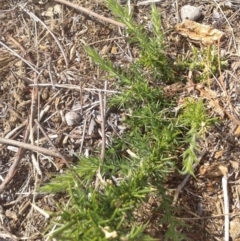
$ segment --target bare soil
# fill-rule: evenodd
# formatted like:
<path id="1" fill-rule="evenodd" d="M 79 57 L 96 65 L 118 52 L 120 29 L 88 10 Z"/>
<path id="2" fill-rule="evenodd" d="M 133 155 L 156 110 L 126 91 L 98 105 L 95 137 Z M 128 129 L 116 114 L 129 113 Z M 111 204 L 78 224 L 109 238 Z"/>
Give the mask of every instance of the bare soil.
<path id="1" fill-rule="evenodd" d="M 89 45 L 97 50 L 102 57 L 109 57 L 115 66 L 127 67 L 139 56 L 136 48 L 128 44 L 122 28 L 54 1 L 20 1 L 1 1 L 0 15 L 0 137 L 38 145 L 44 148 L 53 150 L 52 144 L 65 157 L 65 161 L 57 155 L 37 154 L 30 149 L 17 148 L 12 145 L 0 144 L 0 240 L 45 240 L 42 233 L 49 223 L 36 207 L 45 210 L 55 211 L 55 201 L 65 197 L 38 194 L 36 190 L 41 184 L 50 180 L 53 173 L 64 171 L 67 165 L 76 161 L 73 154 L 77 152 L 86 155 L 99 155 L 93 151 L 101 144 L 99 89 L 105 89 L 106 73 L 97 68 L 85 53 L 84 46 Z M 222 174 L 219 170 L 219 166 L 226 168 L 231 175 L 228 180 L 231 219 L 230 226 L 230 235 L 234 241 L 240 240 L 240 199 L 239 168 L 240 141 L 239 84 L 240 62 L 240 30 L 238 26 L 240 18 L 240 1 L 187 1 L 163 0 L 156 3 L 161 15 L 163 28 L 166 34 L 167 54 L 174 61 L 180 53 L 187 55 L 192 43 L 200 49 L 201 45 L 181 36 L 174 30 L 174 26 L 180 22 L 180 10 L 183 5 L 190 4 L 202 9 L 202 17 L 199 22 L 213 27 L 225 33 L 226 37 L 220 47 L 221 54 L 227 60 L 228 65 L 219 78 L 211 79 L 211 89 L 196 85 L 189 86 L 193 83 L 191 71 L 186 72 L 186 81 L 179 87 L 173 85 L 165 86 L 169 95 L 178 93 L 179 99 L 190 94 L 203 97 L 209 105 L 209 113 L 221 120 L 210 132 L 199 148 L 205 151 L 196 169 L 195 177 L 191 177 L 180 192 L 175 204 L 177 208 L 176 216 L 190 225 L 180 230 L 191 240 L 207 241 L 223 240 L 224 234 L 223 196 L 221 185 Z M 124 129 L 121 124 L 124 114 L 120 110 L 110 110 L 106 120 L 107 144 L 111 145 L 112 137 L 123 134 Z M 72 0 L 72 2 L 110 19 L 114 19 L 101 0 Z M 150 4 L 139 5 L 138 2 L 132 4 L 135 21 L 147 27 L 150 21 Z M 167 184 L 173 199 L 177 188 L 185 177 L 175 173 Z M 77 109 L 80 116 L 79 125 L 66 125 L 65 114 Z M 153 219 L 150 232 L 161 241 L 159 229 Z M 118 90 L 114 83 L 108 82 L 108 98 Z M 52 142 L 45 137 L 39 126 L 47 133 Z M 220 13 L 220 18 L 214 18 L 213 11 Z M 30 134 L 34 128 L 38 128 L 34 135 Z"/>

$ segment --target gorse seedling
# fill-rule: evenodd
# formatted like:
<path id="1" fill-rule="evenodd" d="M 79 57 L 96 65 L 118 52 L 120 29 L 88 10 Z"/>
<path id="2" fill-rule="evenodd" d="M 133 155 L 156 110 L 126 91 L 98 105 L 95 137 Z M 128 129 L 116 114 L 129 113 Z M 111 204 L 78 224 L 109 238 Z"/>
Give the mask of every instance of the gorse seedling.
<path id="1" fill-rule="evenodd" d="M 163 34 L 161 26 L 160 17 L 159 13 L 155 6 L 156 5 L 152 5 L 150 30 L 153 31 L 149 34 L 153 35 L 150 38 L 144 29 L 133 21 L 131 12 L 130 15 L 128 11 L 119 5 L 113 0 L 106 0 L 107 6 L 112 12 L 120 21 L 126 25 L 126 29 L 128 34 L 130 38 L 130 42 L 134 43 L 138 46 L 140 50 L 140 54 L 139 63 L 144 67 L 151 70 L 156 76 L 154 77 L 164 78 L 164 82 L 173 81 L 173 69 L 165 54 L 164 49 L 165 47 L 163 43 Z"/>
<path id="2" fill-rule="evenodd" d="M 203 102 L 201 99 L 197 101 L 191 98 L 189 100 L 189 98 L 185 100 L 185 102 L 182 107 L 183 111 L 182 113 L 179 117 L 179 120 L 182 125 L 188 128 L 188 131 L 184 139 L 184 142 L 188 144 L 188 145 L 187 149 L 183 152 L 183 169 L 182 174 L 184 174 L 189 173 L 193 175 L 193 164 L 198 162 L 196 161 L 198 161 L 196 154 L 199 150 L 198 148 L 197 141 L 198 138 L 202 138 L 205 134 L 208 128 L 215 120 L 216 122 L 216 118 L 208 118 Z"/>
<path id="3" fill-rule="evenodd" d="M 112 240 L 126 241 L 149 240 L 158 240 L 160 232 L 166 240 L 180 241 L 184 239 L 183 235 L 178 231 L 178 227 L 184 225 L 173 217 L 174 210 L 164 185 L 170 173 L 176 170 L 176 164 L 180 158 L 179 152 L 184 144 L 187 149 L 182 153 L 183 165 L 183 173 L 193 173 L 192 166 L 196 161 L 197 139 L 204 135 L 205 129 L 212 121 L 207 117 L 202 100 L 196 101 L 189 98 L 180 110 L 180 114 L 176 116 L 174 109 L 175 105 L 174 101 L 164 97 L 163 90 L 151 83 L 146 77 L 146 71 L 157 78 L 167 82 L 173 76 L 174 72 L 164 53 L 164 39 L 161 27 L 159 13 L 153 4 L 151 11 L 151 32 L 149 36 L 142 27 L 134 23 L 131 15 L 114 0 L 107 0 L 107 5 L 114 15 L 127 26 L 126 30 L 131 42 L 140 48 L 140 57 L 126 72 L 115 69 L 111 61 L 100 57 L 96 50 L 87 47 L 86 51 L 93 61 L 109 74 L 109 78 L 117 78 L 121 86 L 122 93 L 112 98 L 109 103 L 110 107 L 125 109 L 126 118 L 125 123 L 128 129 L 121 138 L 116 138 L 106 152 L 104 162 L 97 157 L 86 158 L 80 157 L 79 163 L 70 170 L 58 176 L 40 190 L 46 192 L 64 192 L 69 199 L 65 207 L 61 207 L 53 220 L 56 228 L 54 232 L 47 234 L 55 237 L 59 240 L 95 240 L 99 241 Z M 147 211 L 143 216 L 140 210 L 144 210 L 149 198 L 154 196 L 158 200 Z M 152 221 L 156 229 L 153 233 L 159 233 L 156 237 L 148 230 Z M 96 174 L 100 182 L 99 186 L 95 186 Z"/>
<path id="4" fill-rule="evenodd" d="M 201 50 L 199 52 L 199 49 L 193 46 L 191 48 L 191 52 L 185 57 L 187 55 L 179 55 L 178 60 L 178 65 L 180 69 L 184 69 L 191 70 L 193 74 L 193 78 L 194 82 L 205 82 L 207 81 L 215 75 L 221 74 L 219 72 L 219 66 L 222 70 L 223 69 L 227 66 L 227 62 L 219 59 L 219 54 L 215 46 L 211 46 L 205 47 Z"/>
<path id="5" fill-rule="evenodd" d="M 122 83 L 129 84 L 132 82 L 124 75 L 121 75 L 119 71 L 113 68 L 113 66 L 109 59 L 102 59 L 100 55 L 93 49 L 89 47 L 85 47 L 86 50 L 90 58 L 94 59 L 94 62 L 99 65 L 102 69 L 103 70 L 108 72 L 109 74 L 109 78 L 116 78 L 116 77 L 120 78 Z"/>

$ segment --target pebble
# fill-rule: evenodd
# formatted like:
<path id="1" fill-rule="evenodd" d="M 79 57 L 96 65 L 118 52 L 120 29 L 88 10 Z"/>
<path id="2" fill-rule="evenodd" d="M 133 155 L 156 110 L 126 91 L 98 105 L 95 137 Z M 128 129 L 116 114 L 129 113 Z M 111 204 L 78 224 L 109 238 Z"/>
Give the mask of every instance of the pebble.
<path id="1" fill-rule="evenodd" d="M 213 9 L 213 11 L 212 16 L 214 20 L 217 20 L 221 18 L 221 16 L 219 12 L 215 9 Z"/>
<path id="2" fill-rule="evenodd" d="M 202 13 L 200 9 L 194 6 L 188 5 L 186 5 L 181 8 L 181 18 L 183 22 L 185 19 L 189 19 L 190 20 L 195 21 L 199 19 L 201 17 Z"/>
<path id="3" fill-rule="evenodd" d="M 79 114 L 75 112 L 71 111 L 69 113 L 68 111 L 65 115 L 65 118 L 67 125 L 72 126 L 80 124 L 80 123 L 82 120 L 82 116 Z"/>

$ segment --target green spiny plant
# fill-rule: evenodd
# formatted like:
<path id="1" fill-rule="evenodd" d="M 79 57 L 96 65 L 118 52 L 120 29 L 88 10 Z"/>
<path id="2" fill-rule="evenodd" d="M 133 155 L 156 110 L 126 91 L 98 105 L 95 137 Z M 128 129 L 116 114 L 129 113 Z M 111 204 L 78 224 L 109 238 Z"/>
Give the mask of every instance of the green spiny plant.
<path id="1" fill-rule="evenodd" d="M 197 139 L 204 137 L 205 133 L 207 132 L 207 128 L 211 126 L 212 123 L 216 121 L 216 118 L 209 118 L 208 116 L 202 100 L 200 98 L 198 101 L 191 98 L 187 98 L 184 103 L 182 108 L 183 112 L 179 117 L 179 121 L 184 127 L 188 129 L 188 130 L 183 141 L 189 145 L 183 153 L 183 169 L 182 174 L 190 173 L 190 174 L 194 175 L 193 170 L 193 164 L 198 162 L 197 155 L 195 154 L 199 152 Z"/>
<path id="2" fill-rule="evenodd" d="M 150 28 L 152 31 L 152 38 L 148 35 L 142 26 L 140 26 L 133 21 L 131 12 L 117 4 L 115 0 L 106 0 L 107 7 L 110 9 L 114 16 L 116 16 L 120 21 L 126 25 L 126 30 L 130 37 L 130 41 L 139 47 L 140 51 L 140 57 L 138 61 L 144 67 L 150 70 L 156 74 L 156 77 L 164 78 L 164 82 L 173 81 L 173 69 L 171 63 L 166 56 L 165 52 L 165 48 L 160 18 L 160 14 L 155 5 L 152 5 L 151 18 L 151 23 Z"/>
<path id="3" fill-rule="evenodd" d="M 150 85 L 145 76 L 145 70 L 151 71 L 154 76 L 158 76 L 167 81 L 175 74 L 164 53 L 164 37 L 161 29 L 160 18 L 156 7 L 152 6 L 151 21 L 152 25 L 150 38 L 143 28 L 135 24 L 130 13 L 113 0 L 107 0 L 107 5 L 114 15 L 127 26 L 126 30 L 129 35 L 131 42 L 139 47 L 141 54 L 139 60 L 134 63 L 126 73 L 114 68 L 110 60 L 101 58 L 96 50 L 86 47 L 86 51 L 93 61 L 109 74 L 109 78 L 118 78 L 123 92 L 111 99 L 110 104 L 118 108 L 124 108 L 127 117 L 125 123 L 129 130 L 120 138 L 116 138 L 106 153 L 104 162 L 97 157 L 86 158 L 79 156 L 79 163 L 70 170 L 61 175 L 56 176 L 51 182 L 40 189 L 41 192 L 57 193 L 61 192 L 68 196 L 69 201 L 65 205 L 60 203 L 58 211 L 53 214 L 53 220 L 56 228 L 54 232 L 47 231 L 48 235 L 56 237 L 60 240 L 95 240 L 99 241 L 112 240 L 156 240 L 146 232 L 151 218 L 151 211 L 148 219 L 139 220 L 138 215 L 139 210 L 148 202 L 149 197 L 153 195 L 158 197 L 159 205 L 152 212 L 161 213 L 158 220 L 160 228 L 162 223 L 168 228 L 157 231 L 165 232 L 165 240 L 179 241 L 185 238 L 178 232 L 177 227 L 183 224 L 173 217 L 174 210 L 164 186 L 169 174 L 176 169 L 175 163 L 180 159 L 176 150 L 182 148 L 182 142 L 188 146 L 183 154 L 183 173 L 189 173 L 193 174 L 192 165 L 196 161 L 197 139 L 204 135 L 205 129 L 212 121 L 207 117 L 202 100 L 196 101 L 192 99 L 188 99 L 181 109 L 178 118 L 173 111 L 176 104 L 171 100 L 164 97 L 163 92 L 158 86 Z M 97 174 L 101 184 L 96 189 L 95 182 Z"/>
<path id="4" fill-rule="evenodd" d="M 191 70 L 193 73 L 193 78 L 195 82 L 205 82 L 207 81 L 215 75 L 219 75 L 219 67 L 222 69 L 226 67 L 227 66 L 227 62 L 219 59 L 219 54 L 215 46 L 211 46 L 205 47 L 204 48 L 200 50 L 194 46 L 192 46 L 190 54 L 186 56 L 185 58 L 186 54 L 182 55 L 179 55 L 178 60 L 178 64 L 179 68 Z"/>

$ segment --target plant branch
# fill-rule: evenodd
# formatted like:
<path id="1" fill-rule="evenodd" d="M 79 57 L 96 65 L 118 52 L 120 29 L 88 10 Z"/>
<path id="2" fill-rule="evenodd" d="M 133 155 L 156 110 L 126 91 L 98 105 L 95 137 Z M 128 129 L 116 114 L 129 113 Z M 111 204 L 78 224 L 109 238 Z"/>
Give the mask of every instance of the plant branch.
<path id="1" fill-rule="evenodd" d="M 224 201 L 224 215 L 225 213 L 224 220 L 224 239 L 225 241 L 229 241 L 229 213 L 228 215 L 229 211 L 229 203 L 228 190 L 227 186 L 228 182 L 228 174 L 225 174 L 222 178 L 222 185 Z"/>
<path id="2" fill-rule="evenodd" d="M 106 22 L 110 23 L 119 27 L 125 28 L 125 24 L 121 23 L 109 18 L 107 18 L 92 11 L 88 9 L 82 7 L 78 5 L 65 0 L 55 0 L 53 1 L 58 2 L 66 5 L 76 9 L 84 13 L 85 14 L 90 15 L 100 20 L 102 20 Z"/>
<path id="3" fill-rule="evenodd" d="M 56 152 L 57 153 L 58 153 L 62 160 L 63 160 L 67 167 L 70 167 L 70 165 L 65 157 L 60 153 L 51 140 L 48 136 L 46 132 L 44 130 L 40 124 L 37 120 L 37 119 L 34 120 L 35 122 L 38 126 L 42 132 L 43 134 L 47 139 L 53 148 Z"/>
<path id="4" fill-rule="evenodd" d="M 41 147 L 29 144 L 22 142 L 9 139 L 3 138 L 0 137 L 0 143 L 5 144 L 16 146 L 21 148 L 31 150 L 35 152 L 38 152 L 55 157 L 61 158 L 61 156 L 60 154 L 46 148 Z"/>
<path id="5" fill-rule="evenodd" d="M 24 6 L 20 5 L 23 11 L 24 11 L 33 19 L 37 22 L 40 22 L 43 26 L 50 34 L 56 42 L 58 46 L 62 53 L 67 69 L 68 67 L 68 61 L 64 51 L 58 39 L 57 38 L 44 22 L 40 19 L 33 13 L 25 9 Z"/>
<path id="6" fill-rule="evenodd" d="M 101 157 L 100 157 L 103 163 L 105 156 L 106 141 L 105 130 L 105 111 L 104 107 L 106 106 L 106 103 L 103 103 L 103 98 L 102 93 L 99 93 L 100 106 L 101 118 L 101 124 L 102 140 Z M 106 100 L 105 97 L 104 100 Z"/>

